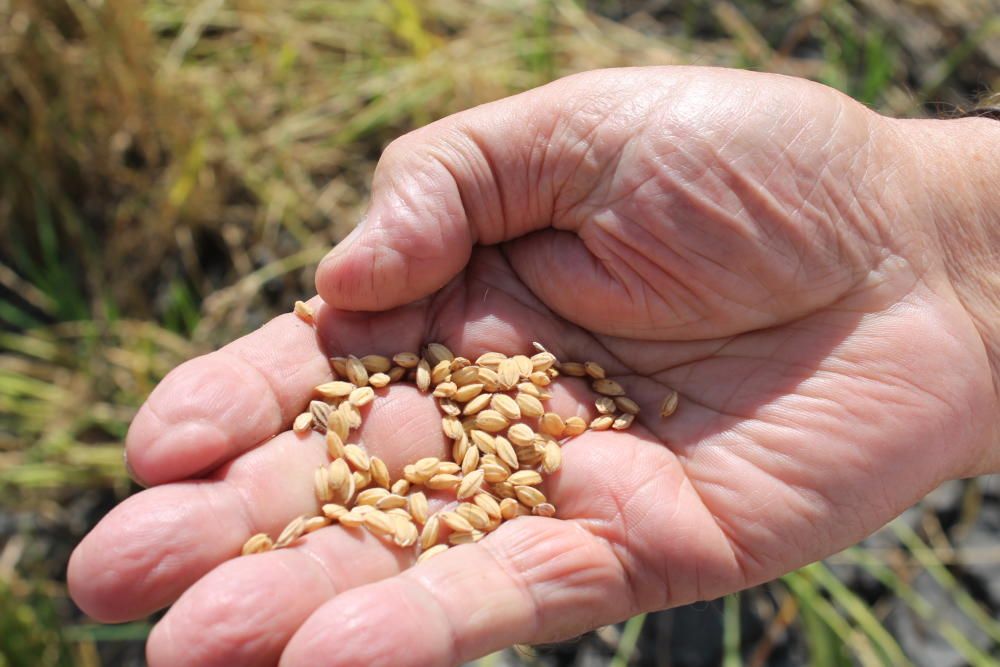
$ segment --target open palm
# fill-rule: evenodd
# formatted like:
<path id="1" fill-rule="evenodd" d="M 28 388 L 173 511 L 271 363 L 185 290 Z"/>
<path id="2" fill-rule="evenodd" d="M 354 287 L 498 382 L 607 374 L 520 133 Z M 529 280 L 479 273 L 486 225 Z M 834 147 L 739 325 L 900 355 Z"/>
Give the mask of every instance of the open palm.
<path id="1" fill-rule="evenodd" d="M 554 640 L 643 611 L 714 597 L 764 581 L 851 544 L 871 532 L 944 479 L 965 474 L 986 439 L 979 426 L 993 399 L 981 340 L 925 249 L 906 158 L 888 122 L 823 87 L 790 79 L 716 70 L 658 69 L 594 72 L 441 121 L 392 145 L 379 165 L 368 221 L 320 267 L 317 330 L 288 315 L 211 355 L 177 368 L 150 398 L 128 435 L 129 460 L 139 476 L 154 487 L 129 499 L 105 518 L 74 554 L 69 581 L 80 606 L 101 620 L 125 621 L 177 601 L 149 639 L 151 665 L 270 664 L 451 665 L 512 643 Z M 560 519 L 525 517 L 506 523 L 478 543 L 457 548 L 410 570 L 411 556 L 365 533 L 335 527 L 312 533 L 296 548 L 232 560 L 250 533 L 278 531 L 292 516 L 316 511 L 311 472 L 327 459 L 321 438 L 286 431 L 314 387 L 329 377 L 328 355 L 407 352 L 437 340 L 470 359 L 485 351 L 526 352 L 537 339 L 563 360 L 598 360 L 643 408 L 628 432 L 586 432 L 564 446 L 564 467 L 545 484 Z M 446 451 L 435 404 L 412 387 L 394 385 L 368 408 L 357 439 L 398 477 L 403 464 Z M 558 413 L 593 416 L 593 396 L 583 380 L 559 378 L 551 405 Z M 657 407 L 672 387 L 683 397 L 676 416 L 663 421 Z"/>

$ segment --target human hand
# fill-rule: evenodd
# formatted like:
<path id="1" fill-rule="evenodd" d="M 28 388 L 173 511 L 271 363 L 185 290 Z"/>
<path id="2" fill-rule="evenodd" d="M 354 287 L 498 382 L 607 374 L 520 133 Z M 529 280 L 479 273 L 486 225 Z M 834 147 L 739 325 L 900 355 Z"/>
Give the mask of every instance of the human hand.
<path id="1" fill-rule="evenodd" d="M 442 120 L 394 142 L 379 162 L 367 221 L 318 268 L 317 331 L 288 314 L 216 353 L 186 363 L 165 378 L 136 418 L 127 440 L 128 462 L 151 488 L 123 502 L 81 543 L 69 566 L 71 593 L 84 610 L 102 621 L 136 618 L 178 600 L 149 637 L 150 665 L 453 665 L 510 644 L 552 641 L 641 612 L 716 597 L 769 579 L 857 542 L 945 479 L 997 469 L 997 401 L 983 332 L 955 290 L 952 269 L 936 237 L 948 189 L 923 177 L 920 169 L 942 144 L 924 126 L 885 119 L 824 86 L 784 77 L 712 69 L 672 68 L 591 72 Z M 298 547 L 232 560 L 249 534 L 279 531 L 291 517 L 316 510 L 311 471 L 327 459 L 321 437 L 301 438 L 287 430 L 314 386 L 328 378 L 328 355 L 406 352 L 434 339 L 471 358 L 484 351 L 523 352 L 539 339 L 561 359 L 594 359 L 623 385 L 644 410 L 629 432 L 587 432 L 565 445 L 563 469 L 545 483 L 560 518 L 519 517 L 484 538 L 410 569 L 411 557 L 369 535 L 332 528 L 310 534 Z M 445 451 L 434 403 L 408 386 L 394 386 L 368 409 L 358 440 L 398 473 L 404 463 Z M 559 383 L 552 405 L 560 414 L 591 414 L 593 397 L 580 381 Z M 676 416 L 660 421 L 658 404 L 670 387 L 683 396 Z"/>

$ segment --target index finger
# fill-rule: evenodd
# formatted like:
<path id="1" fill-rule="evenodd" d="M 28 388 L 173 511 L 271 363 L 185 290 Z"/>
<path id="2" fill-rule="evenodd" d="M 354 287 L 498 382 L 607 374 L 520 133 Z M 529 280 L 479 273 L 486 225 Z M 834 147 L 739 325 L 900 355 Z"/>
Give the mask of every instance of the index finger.
<path id="1" fill-rule="evenodd" d="M 363 347 L 365 352 L 394 352 L 418 347 L 423 325 L 421 310 L 410 308 L 359 318 L 326 306 L 317 298 L 311 302 L 316 308 L 316 328 L 293 314 L 280 315 L 261 328 L 216 351 L 188 361 L 170 372 L 151 394 L 134 419 L 126 439 L 126 457 L 137 479 L 148 485 L 156 485 L 204 474 L 286 429 L 308 403 L 314 387 L 331 378 L 329 355 Z"/>

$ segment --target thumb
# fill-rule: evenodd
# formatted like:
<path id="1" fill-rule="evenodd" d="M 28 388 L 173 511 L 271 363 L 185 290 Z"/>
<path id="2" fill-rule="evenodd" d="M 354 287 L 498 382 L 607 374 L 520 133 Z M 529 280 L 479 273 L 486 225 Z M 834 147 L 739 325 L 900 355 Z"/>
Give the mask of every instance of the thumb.
<path id="1" fill-rule="evenodd" d="M 547 142 L 561 114 L 551 101 L 560 98 L 551 91 L 566 84 L 557 83 L 450 116 L 399 138 L 386 148 L 375 171 L 369 208 L 362 223 L 321 262 L 316 275 L 317 291 L 326 302 L 340 309 L 369 311 L 387 309 L 420 299 L 441 288 L 465 267 L 474 244 L 495 244 L 548 226 L 552 217 L 553 171 L 546 161 Z"/>

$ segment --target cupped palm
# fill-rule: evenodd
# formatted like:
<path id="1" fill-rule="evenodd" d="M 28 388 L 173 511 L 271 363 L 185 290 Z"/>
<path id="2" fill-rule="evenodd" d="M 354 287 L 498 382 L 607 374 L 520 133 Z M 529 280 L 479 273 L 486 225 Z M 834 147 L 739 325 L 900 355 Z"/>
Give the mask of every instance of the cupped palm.
<path id="1" fill-rule="evenodd" d="M 709 598 L 772 578 L 859 540 L 949 476 L 962 475 L 979 437 L 967 414 L 983 409 L 983 376 L 975 330 L 925 258 L 904 161 L 880 145 L 896 141 L 878 118 L 824 88 L 788 79 L 696 69 L 594 73 L 535 92 L 525 100 L 443 121 L 392 147 L 380 164 L 368 222 L 319 271 L 320 305 L 316 332 L 290 315 L 216 353 L 182 366 L 154 393 L 129 435 L 130 462 L 143 479 L 159 485 L 130 499 L 108 516 L 76 553 L 69 572 L 74 595 L 89 612 L 111 621 L 132 618 L 180 598 L 149 640 L 150 662 L 161 664 L 302 664 L 450 665 L 510 643 L 557 639 L 646 610 Z M 564 466 L 544 487 L 560 518 L 524 517 L 505 524 L 476 545 L 465 545 L 409 570 L 412 558 L 370 536 L 335 527 L 311 534 L 296 548 L 228 561 L 251 532 L 276 532 L 291 516 L 316 510 L 311 471 L 326 460 L 321 438 L 280 433 L 328 373 L 327 356 L 415 350 L 431 340 L 472 358 L 485 351 L 524 352 L 537 340 L 563 360 L 597 360 L 642 408 L 628 432 L 587 432 L 564 445 Z M 369 410 L 358 438 L 398 475 L 405 462 L 447 451 L 433 401 L 406 386 L 392 386 Z M 559 378 L 551 405 L 558 413 L 593 416 L 593 394 L 581 379 Z M 672 388 L 682 395 L 676 415 L 661 419 L 659 404 Z M 554 121 L 530 125 L 542 110 Z"/>

